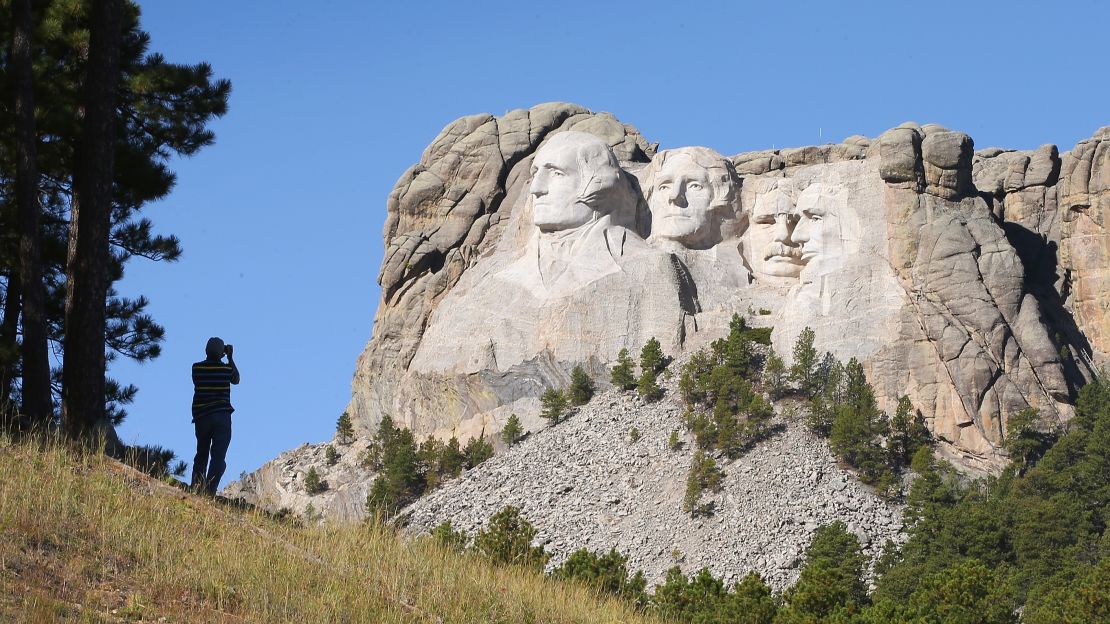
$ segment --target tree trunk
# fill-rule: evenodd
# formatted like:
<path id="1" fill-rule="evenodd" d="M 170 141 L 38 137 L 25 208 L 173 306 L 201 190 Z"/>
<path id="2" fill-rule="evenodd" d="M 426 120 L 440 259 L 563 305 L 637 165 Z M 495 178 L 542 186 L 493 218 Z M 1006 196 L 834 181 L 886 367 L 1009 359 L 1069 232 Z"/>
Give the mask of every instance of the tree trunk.
<path id="1" fill-rule="evenodd" d="M 67 434 L 76 438 L 87 438 L 103 428 L 105 421 L 105 305 L 108 286 L 110 217 L 112 204 L 116 126 L 116 108 L 119 72 L 122 18 L 122 0 L 93 0 L 91 8 L 90 43 L 85 90 L 85 115 L 82 138 L 75 170 L 76 200 L 73 204 L 67 264 L 67 292 L 63 365 L 63 425 Z"/>
<path id="2" fill-rule="evenodd" d="M 8 278 L 3 311 L 3 317 L 0 321 L 0 420 L 5 420 L 15 414 L 17 406 L 11 404 L 13 387 L 17 369 L 18 357 L 16 342 L 20 309 L 21 292 L 17 268 L 12 268 Z"/>
<path id="3" fill-rule="evenodd" d="M 10 64 L 13 81 L 16 140 L 16 194 L 19 235 L 20 277 L 22 288 L 22 382 L 23 415 L 34 426 L 46 426 L 51 418 L 53 410 L 50 385 L 50 371 L 45 314 L 45 287 L 42 275 L 42 248 L 40 226 L 39 178 L 37 160 L 37 139 L 35 115 L 31 43 L 33 26 L 31 0 L 12 0 L 13 30 L 10 53 Z"/>

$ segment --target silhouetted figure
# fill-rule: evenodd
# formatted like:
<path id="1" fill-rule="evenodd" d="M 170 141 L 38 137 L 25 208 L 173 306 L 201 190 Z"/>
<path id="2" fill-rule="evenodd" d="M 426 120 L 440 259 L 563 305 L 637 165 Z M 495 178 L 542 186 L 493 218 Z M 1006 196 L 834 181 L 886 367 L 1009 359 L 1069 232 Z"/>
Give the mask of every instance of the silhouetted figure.
<path id="1" fill-rule="evenodd" d="M 230 384 L 239 384 L 240 376 L 233 359 L 233 347 L 216 336 L 208 340 L 205 351 L 208 358 L 192 365 L 192 379 L 194 386 L 192 412 L 197 440 L 197 452 L 194 459 L 191 483 L 192 487 L 214 495 L 226 468 L 225 456 L 231 439 L 231 415 L 234 410 L 230 402 Z M 223 355 L 227 355 L 227 364 L 222 361 Z"/>

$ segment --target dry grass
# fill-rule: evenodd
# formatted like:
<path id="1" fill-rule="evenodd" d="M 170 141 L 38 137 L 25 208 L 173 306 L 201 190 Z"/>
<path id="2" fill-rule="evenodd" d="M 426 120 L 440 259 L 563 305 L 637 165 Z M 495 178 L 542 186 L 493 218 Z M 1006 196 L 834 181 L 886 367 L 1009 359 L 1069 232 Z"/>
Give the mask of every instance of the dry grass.
<path id="1" fill-rule="evenodd" d="M 0 621 L 11 622 L 293 622 L 304 624 L 335 622 L 652 622 L 622 603 L 600 597 L 586 588 L 557 582 L 527 570 L 495 567 L 483 561 L 450 553 L 427 540 L 403 541 L 387 529 L 371 524 L 339 528 L 298 528 L 255 513 L 232 510 L 148 478 L 110 460 L 53 443 L 39 444 L 17 443 L 0 436 Z"/>

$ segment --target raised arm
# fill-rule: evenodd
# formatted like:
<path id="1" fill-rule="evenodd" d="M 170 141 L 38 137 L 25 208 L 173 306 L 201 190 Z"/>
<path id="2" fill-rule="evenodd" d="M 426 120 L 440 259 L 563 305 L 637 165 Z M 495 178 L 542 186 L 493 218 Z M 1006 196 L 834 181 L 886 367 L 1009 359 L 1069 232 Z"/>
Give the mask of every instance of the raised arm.
<path id="1" fill-rule="evenodd" d="M 226 352 L 228 363 L 232 368 L 231 384 L 240 384 L 240 374 L 233 358 L 233 347 L 230 345 L 226 345 Z"/>

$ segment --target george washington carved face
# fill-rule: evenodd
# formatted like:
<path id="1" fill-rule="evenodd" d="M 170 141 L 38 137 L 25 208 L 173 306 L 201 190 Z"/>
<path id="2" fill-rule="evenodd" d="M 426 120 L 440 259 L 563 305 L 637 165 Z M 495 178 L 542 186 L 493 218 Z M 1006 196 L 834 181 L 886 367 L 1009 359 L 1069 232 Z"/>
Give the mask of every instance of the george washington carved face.
<path id="1" fill-rule="evenodd" d="M 573 229 L 591 222 L 606 214 L 628 211 L 630 190 L 617 160 L 607 143 L 592 134 L 569 131 L 555 135 L 536 152 L 531 169 L 532 179 L 528 190 L 532 198 L 534 224 L 543 232 Z"/>

